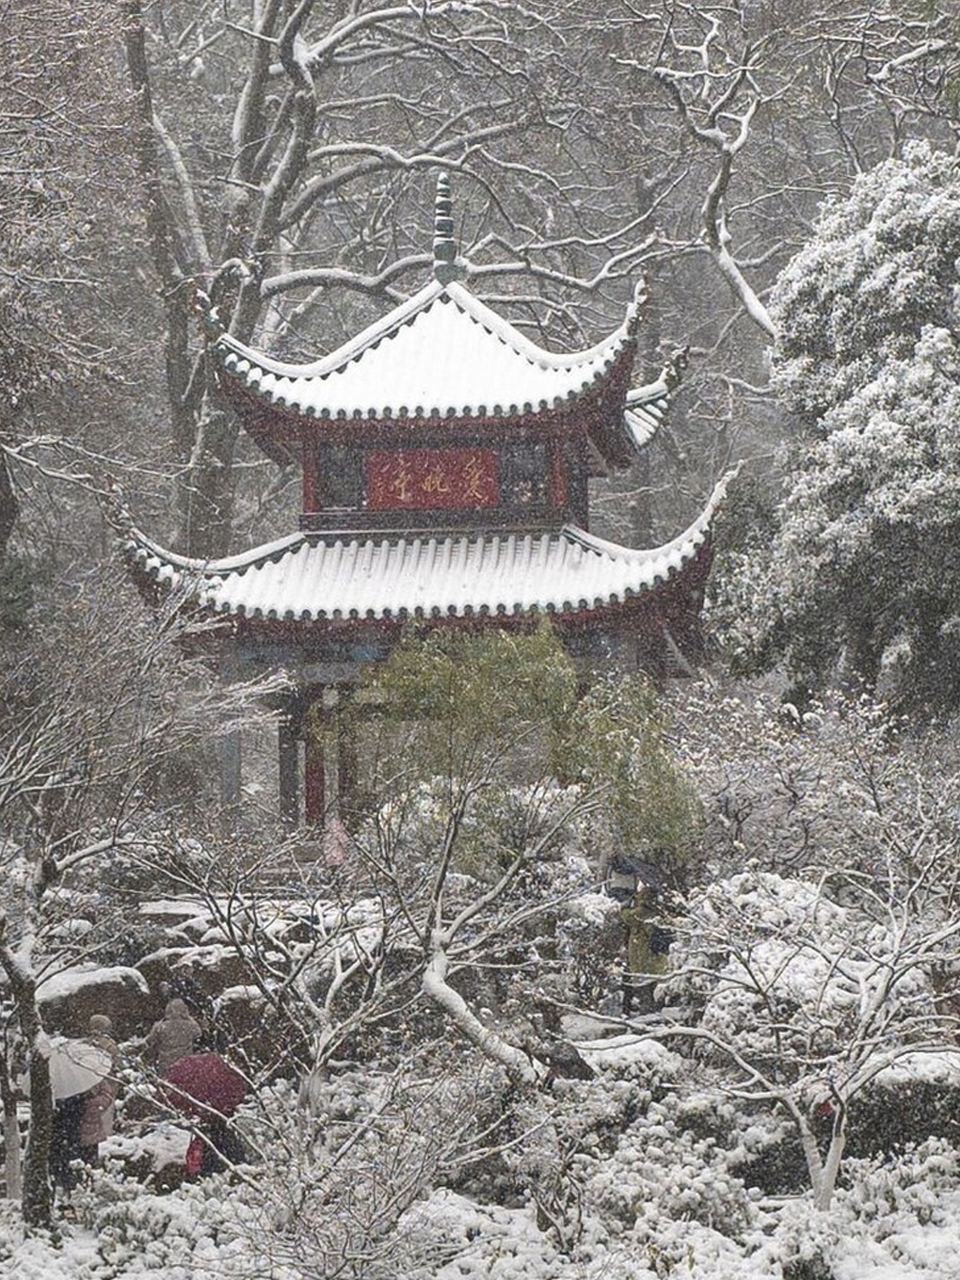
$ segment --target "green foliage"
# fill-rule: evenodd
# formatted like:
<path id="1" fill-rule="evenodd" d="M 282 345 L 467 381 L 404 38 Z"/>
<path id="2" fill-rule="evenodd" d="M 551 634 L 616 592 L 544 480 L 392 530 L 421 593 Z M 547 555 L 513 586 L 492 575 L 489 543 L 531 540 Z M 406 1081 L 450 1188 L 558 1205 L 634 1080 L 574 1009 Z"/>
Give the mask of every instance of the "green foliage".
<path id="1" fill-rule="evenodd" d="M 667 727 L 653 687 L 645 677 L 639 674 L 626 678 L 597 681 L 582 700 L 568 726 L 561 757 L 568 776 L 603 796 L 602 817 L 594 834 L 605 842 L 609 853 L 644 853 L 667 869 L 678 870 L 691 857 L 700 836 L 703 817 L 696 792 L 681 771 L 667 738 Z"/>
<path id="2" fill-rule="evenodd" d="M 438 775 L 466 778 L 492 759 L 505 765 L 510 760 L 519 777 L 531 768 L 538 775 L 537 754 L 555 727 L 570 715 L 575 703 L 577 679 L 573 663 L 547 623 L 528 634 L 436 630 L 421 638 L 411 631 L 383 665 L 369 669 L 358 705 L 362 708 L 365 697 L 381 704 L 383 723 L 394 753 L 379 762 L 393 773 L 397 763 L 396 752 L 405 740 L 413 751 L 402 758 L 405 778 L 429 779 Z"/>
<path id="3" fill-rule="evenodd" d="M 643 676 L 596 678 L 585 693 L 571 659 L 547 624 L 528 634 L 434 631 L 422 638 L 410 633 L 386 663 L 370 672 L 355 705 L 358 716 L 374 700 L 382 714 L 362 725 L 366 779 L 381 830 L 404 842 L 410 856 L 441 847 L 453 814 L 458 811 L 456 866 L 487 880 L 524 850 L 538 846 L 547 830 L 557 829 L 547 849 L 556 849 L 569 831 L 557 818 L 565 811 L 581 810 L 576 836 L 592 853 L 644 853 L 673 868 L 683 865 L 696 845 L 701 826 L 698 800 L 675 762 L 654 688 Z"/>

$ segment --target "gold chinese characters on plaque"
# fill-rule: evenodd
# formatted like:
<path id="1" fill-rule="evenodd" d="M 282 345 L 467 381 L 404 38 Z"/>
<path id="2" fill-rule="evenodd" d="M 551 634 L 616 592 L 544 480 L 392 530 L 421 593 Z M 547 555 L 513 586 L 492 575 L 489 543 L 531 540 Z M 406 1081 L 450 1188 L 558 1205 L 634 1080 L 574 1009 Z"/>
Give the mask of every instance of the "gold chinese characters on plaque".
<path id="1" fill-rule="evenodd" d="M 498 462 L 496 450 L 475 448 L 373 450 L 366 457 L 367 507 L 374 509 L 461 509 L 493 506 L 498 504 L 499 486 Z"/>

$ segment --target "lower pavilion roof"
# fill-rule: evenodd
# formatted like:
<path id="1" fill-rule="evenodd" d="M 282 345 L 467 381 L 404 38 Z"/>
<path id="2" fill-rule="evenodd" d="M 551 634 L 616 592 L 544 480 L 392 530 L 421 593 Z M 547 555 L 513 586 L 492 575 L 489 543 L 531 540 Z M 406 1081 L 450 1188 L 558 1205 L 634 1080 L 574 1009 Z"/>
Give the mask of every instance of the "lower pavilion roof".
<path id="1" fill-rule="evenodd" d="M 346 620 L 520 615 L 545 612 L 567 615 L 606 609 L 651 591 L 675 575 L 699 553 L 707 542 L 712 518 L 730 476 L 720 481 L 699 518 L 674 540 L 656 549 L 634 550 L 606 541 L 569 524 L 553 531 L 531 533 L 491 532 L 479 534 L 443 533 L 409 536 L 380 534 L 334 536 L 300 532 L 235 557 L 206 562 L 170 554 L 133 527 L 127 529 L 125 553 L 132 565 L 159 588 L 185 592 L 203 608 L 228 617 L 310 623 Z"/>

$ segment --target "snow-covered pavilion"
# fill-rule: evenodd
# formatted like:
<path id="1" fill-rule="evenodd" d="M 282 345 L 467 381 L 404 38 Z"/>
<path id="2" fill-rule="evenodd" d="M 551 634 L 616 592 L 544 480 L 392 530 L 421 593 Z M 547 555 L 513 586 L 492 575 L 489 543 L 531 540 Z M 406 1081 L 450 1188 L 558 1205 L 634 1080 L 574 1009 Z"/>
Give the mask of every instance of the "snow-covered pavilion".
<path id="1" fill-rule="evenodd" d="M 633 665 L 662 665 L 666 655 L 695 649 L 710 554 L 710 527 L 723 482 L 692 525 L 665 545 L 643 550 L 618 545 L 589 533 L 588 479 L 625 468 L 657 432 L 681 368 L 676 359 L 649 385 L 630 390 L 643 294 L 639 289 L 621 324 L 607 339 L 584 351 L 557 355 L 538 346 L 469 291 L 457 258 L 449 186 L 443 174 L 438 183 L 433 278 L 419 292 L 330 354 L 304 365 L 281 362 L 231 337 L 201 294 L 201 309 L 219 385 L 266 456 L 302 469 L 302 512 L 299 530 L 237 556 L 208 561 L 184 558 L 159 546 L 131 523 L 125 534 L 125 556 L 144 590 L 184 590 L 204 613 L 220 621 L 216 641 L 233 671 L 284 667 L 297 683 L 279 732 L 280 808 L 290 821 L 322 822 L 333 768 L 311 709 L 329 718 L 355 683 L 361 665 L 387 656 L 405 624 L 523 627 L 548 614 L 574 654 Z M 341 733 L 336 772 L 341 797 L 351 788 L 352 752 Z M 237 753 L 226 788 L 228 794 L 240 787 Z"/>

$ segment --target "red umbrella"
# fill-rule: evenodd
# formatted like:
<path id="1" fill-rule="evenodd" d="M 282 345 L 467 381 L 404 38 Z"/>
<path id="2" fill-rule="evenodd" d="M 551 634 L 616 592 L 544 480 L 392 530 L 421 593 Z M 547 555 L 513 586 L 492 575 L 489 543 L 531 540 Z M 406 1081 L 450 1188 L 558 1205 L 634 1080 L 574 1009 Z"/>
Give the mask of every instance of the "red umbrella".
<path id="1" fill-rule="evenodd" d="M 245 1098 L 249 1088 L 247 1080 L 218 1054 L 208 1053 L 185 1056 L 169 1066 L 164 1078 L 164 1093 L 169 1104 L 183 1113 L 205 1119 L 212 1112 L 229 1117 Z"/>

